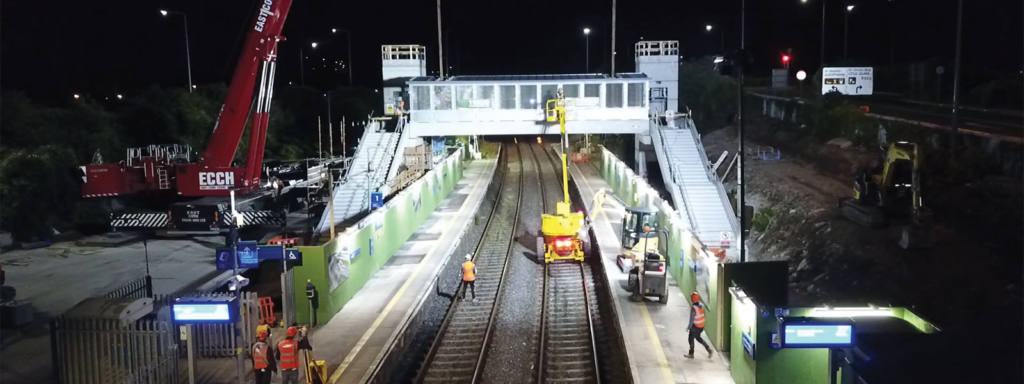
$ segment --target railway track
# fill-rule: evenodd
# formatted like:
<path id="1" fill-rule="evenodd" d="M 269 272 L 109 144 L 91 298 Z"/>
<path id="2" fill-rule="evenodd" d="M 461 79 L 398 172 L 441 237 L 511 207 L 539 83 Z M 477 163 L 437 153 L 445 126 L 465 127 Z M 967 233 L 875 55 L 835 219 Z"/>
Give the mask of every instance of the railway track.
<path id="1" fill-rule="evenodd" d="M 594 323 L 591 311 L 597 296 L 593 293 L 593 274 L 587 263 L 545 263 L 543 286 L 543 296 L 541 334 L 538 358 L 537 383 L 600 383 L 600 374 L 594 330 Z M 542 199 L 545 212 L 553 212 L 557 200 L 549 197 L 548 193 L 553 190 L 561 191 L 561 184 L 544 183 L 545 178 L 541 158 L 546 158 L 556 174 L 552 179 L 561 182 L 561 178 L 556 171 L 561 169 L 540 145 L 531 145 L 531 150 L 541 172 Z"/>
<path id="2" fill-rule="evenodd" d="M 468 383 L 477 382 L 480 378 L 495 320 L 501 291 L 519 220 L 519 212 L 522 201 L 523 173 L 522 156 L 517 146 L 505 146 L 510 149 L 504 163 L 507 168 L 499 188 L 501 194 L 485 226 L 484 234 L 474 254 L 477 267 L 476 301 L 456 299 L 445 318 L 416 379 L 416 383 Z M 468 287 L 463 286 L 457 294 L 463 294 Z M 514 188 L 505 185 L 507 180 L 515 184 Z"/>

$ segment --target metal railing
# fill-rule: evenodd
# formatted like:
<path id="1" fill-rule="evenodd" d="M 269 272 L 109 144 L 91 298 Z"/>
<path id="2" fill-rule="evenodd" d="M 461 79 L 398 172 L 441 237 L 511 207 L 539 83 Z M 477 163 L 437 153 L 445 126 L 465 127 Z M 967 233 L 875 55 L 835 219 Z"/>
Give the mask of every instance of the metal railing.
<path id="1" fill-rule="evenodd" d="M 698 231 L 698 227 L 693 216 L 691 203 L 683 181 L 677 176 L 679 173 L 676 169 L 674 164 L 669 157 L 670 155 L 668 152 L 669 147 L 659 127 L 656 125 L 652 128 L 661 143 L 660 147 L 656 147 L 656 152 L 662 152 L 667 166 L 668 166 L 672 181 L 676 184 L 678 192 L 682 200 L 683 205 L 682 210 L 685 211 L 687 220 L 690 225 L 691 230 Z M 675 207 L 678 209 L 681 207 Z"/>
<path id="2" fill-rule="evenodd" d="M 104 298 L 136 298 L 153 297 L 152 280 L 151 276 L 147 275 L 138 279 L 134 280 L 103 295 Z"/>

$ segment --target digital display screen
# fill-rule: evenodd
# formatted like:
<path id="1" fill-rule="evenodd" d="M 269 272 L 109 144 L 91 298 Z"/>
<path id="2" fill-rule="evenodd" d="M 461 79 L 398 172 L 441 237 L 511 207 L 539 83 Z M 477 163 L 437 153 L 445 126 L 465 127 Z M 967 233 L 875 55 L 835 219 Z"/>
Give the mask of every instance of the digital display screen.
<path id="1" fill-rule="evenodd" d="M 232 321 L 229 303 L 174 303 L 172 306 L 173 318 L 175 322 L 189 323 L 222 322 L 230 322 Z"/>
<path id="2" fill-rule="evenodd" d="M 784 324 L 783 341 L 783 346 L 789 348 L 818 348 L 827 347 L 831 348 L 840 347 L 853 347 L 853 332 L 854 334 L 853 326 L 849 324 L 794 323 L 790 324 Z"/>

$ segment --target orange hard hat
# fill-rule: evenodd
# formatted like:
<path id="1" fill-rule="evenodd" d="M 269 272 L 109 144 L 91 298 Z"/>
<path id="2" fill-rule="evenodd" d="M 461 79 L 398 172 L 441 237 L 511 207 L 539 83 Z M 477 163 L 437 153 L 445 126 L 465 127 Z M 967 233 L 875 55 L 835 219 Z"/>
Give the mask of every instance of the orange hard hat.
<path id="1" fill-rule="evenodd" d="M 298 331 L 296 327 L 292 326 L 287 329 L 286 334 L 287 337 L 293 337 L 297 335 Z"/>
<path id="2" fill-rule="evenodd" d="M 697 292 L 693 292 L 690 296 L 692 302 L 697 303 L 695 302 L 699 302 L 700 298 L 700 296 Z"/>
<path id="3" fill-rule="evenodd" d="M 268 337 L 268 333 L 267 330 L 261 330 L 258 332 L 258 336 L 259 340 L 264 340 Z"/>

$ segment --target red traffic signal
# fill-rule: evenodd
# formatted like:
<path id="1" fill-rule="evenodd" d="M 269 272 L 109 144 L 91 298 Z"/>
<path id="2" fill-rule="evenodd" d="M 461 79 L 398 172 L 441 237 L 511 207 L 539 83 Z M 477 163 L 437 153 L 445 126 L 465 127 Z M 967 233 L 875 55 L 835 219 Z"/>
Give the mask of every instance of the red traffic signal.
<path id="1" fill-rule="evenodd" d="M 782 55 L 782 59 L 783 63 L 788 63 L 790 59 L 790 56 L 788 55 Z"/>

